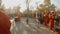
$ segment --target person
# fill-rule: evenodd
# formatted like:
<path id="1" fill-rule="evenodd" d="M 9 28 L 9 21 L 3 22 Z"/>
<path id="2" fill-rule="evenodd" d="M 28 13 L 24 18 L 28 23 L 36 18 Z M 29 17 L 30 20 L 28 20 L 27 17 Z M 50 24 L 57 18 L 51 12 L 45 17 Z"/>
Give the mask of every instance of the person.
<path id="1" fill-rule="evenodd" d="M 51 30 L 54 28 L 54 17 L 55 15 L 53 11 L 52 10 L 50 15 L 49 13 L 49 26 Z"/>
<path id="2" fill-rule="evenodd" d="M 47 26 L 49 22 L 48 23 L 49 17 L 47 10 L 46 12 L 45 10 L 44 15 L 44 24 Z"/>
<path id="3" fill-rule="evenodd" d="M 59 26 L 59 16 L 57 14 L 55 17 L 55 22 L 56 20 L 55 25 L 58 26 Z"/>
<path id="4" fill-rule="evenodd" d="M 36 22 L 39 23 L 39 16 L 37 12 L 36 13 Z"/>
<path id="5" fill-rule="evenodd" d="M 54 34 L 60 34 L 60 29 L 58 28 L 56 28 L 54 32 Z"/>
<path id="6" fill-rule="evenodd" d="M 18 21 L 20 21 L 21 17 L 20 11 L 18 14 Z"/>
<path id="7" fill-rule="evenodd" d="M 2 10 L 0 10 L 0 34 L 11 34 L 10 30 L 11 24 L 11 23 L 7 14 Z"/>
<path id="8" fill-rule="evenodd" d="M 15 22 L 20 22 L 21 16 L 20 11 L 15 18 Z"/>
<path id="9" fill-rule="evenodd" d="M 43 12 L 41 12 L 39 16 L 41 16 L 39 18 L 40 24 L 43 24 Z"/>

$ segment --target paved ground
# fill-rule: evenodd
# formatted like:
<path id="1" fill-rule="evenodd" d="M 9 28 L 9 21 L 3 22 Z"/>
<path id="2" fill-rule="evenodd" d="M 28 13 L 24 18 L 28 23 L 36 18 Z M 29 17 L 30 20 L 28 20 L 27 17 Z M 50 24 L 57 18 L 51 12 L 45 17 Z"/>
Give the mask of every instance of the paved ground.
<path id="1" fill-rule="evenodd" d="M 15 21 L 12 22 L 11 33 L 14 34 L 53 34 L 53 32 L 47 27 L 46 27 L 43 25 L 36 23 L 35 19 L 31 18 L 29 18 L 29 22 L 30 23 L 26 24 L 26 18 L 22 18 L 20 22 L 13 22 Z"/>

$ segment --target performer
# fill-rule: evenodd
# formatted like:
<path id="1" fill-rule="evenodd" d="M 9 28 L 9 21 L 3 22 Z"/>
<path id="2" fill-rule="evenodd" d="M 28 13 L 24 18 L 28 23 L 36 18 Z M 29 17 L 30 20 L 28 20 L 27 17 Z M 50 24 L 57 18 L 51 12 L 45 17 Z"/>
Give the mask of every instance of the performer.
<path id="1" fill-rule="evenodd" d="M 5 14 L 3 10 L 0 10 L 0 34 L 11 34 L 10 30 L 11 24 L 11 23 L 8 16 Z"/>
<path id="2" fill-rule="evenodd" d="M 49 18 L 50 22 L 49 20 L 49 26 L 51 30 L 54 28 L 54 17 L 55 15 L 53 11 L 52 10 L 50 15 L 49 13 Z"/>

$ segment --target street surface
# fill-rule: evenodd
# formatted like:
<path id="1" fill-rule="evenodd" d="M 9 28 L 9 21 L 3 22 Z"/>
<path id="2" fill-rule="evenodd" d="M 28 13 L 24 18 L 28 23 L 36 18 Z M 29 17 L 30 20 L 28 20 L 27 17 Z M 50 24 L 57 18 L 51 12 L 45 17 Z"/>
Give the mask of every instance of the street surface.
<path id="1" fill-rule="evenodd" d="M 53 32 L 47 27 L 43 25 L 37 23 L 35 19 L 33 18 L 29 18 L 29 21 L 27 25 L 26 22 L 26 18 L 21 18 L 21 21 L 19 22 L 15 22 L 14 20 L 10 20 L 12 21 L 11 25 L 12 23 L 11 28 L 12 29 L 10 29 L 12 34 L 53 34 Z"/>

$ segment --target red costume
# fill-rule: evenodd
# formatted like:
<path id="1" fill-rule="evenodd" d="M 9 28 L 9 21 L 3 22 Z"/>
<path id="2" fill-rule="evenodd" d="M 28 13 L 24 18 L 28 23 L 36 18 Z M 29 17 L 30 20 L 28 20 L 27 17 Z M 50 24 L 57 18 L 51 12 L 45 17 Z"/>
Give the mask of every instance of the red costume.
<path id="1" fill-rule="evenodd" d="M 50 29 L 52 30 L 54 27 L 54 13 L 53 13 L 49 15 L 49 20 L 50 18 L 49 25 Z"/>
<path id="2" fill-rule="evenodd" d="M 49 21 L 49 17 L 48 13 L 45 13 L 44 16 L 44 23 L 46 26 L 49 22 L 47 21 Z"/>
<path id="3" fill-rule="evenodd" d="M 21 17 L 21 15 L 22 14 L 18 13 L 18 21 L 20 21 Z"/>
<path id="4" fill-rule="evenodd" d="M 5 11 L 0 10 L 0 34 L 11 34 L 10 29 L 11 24 L 10 21 L 8 17 L 4 12 Z"/>

